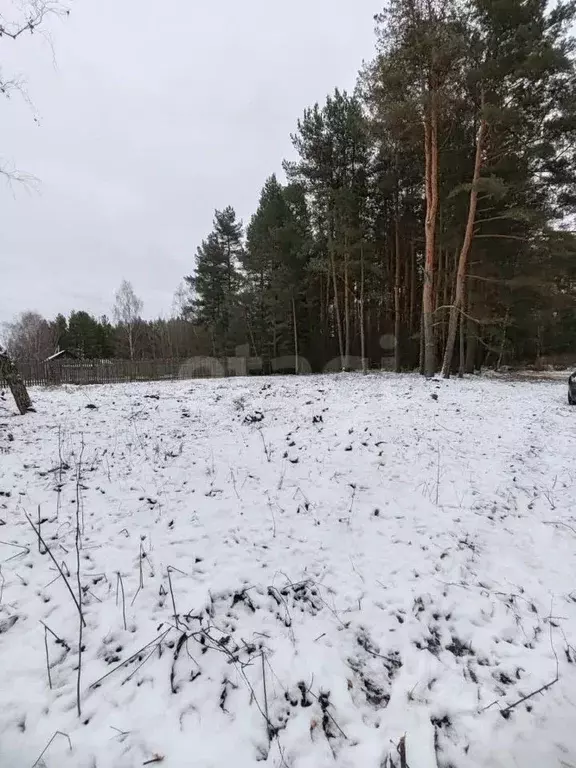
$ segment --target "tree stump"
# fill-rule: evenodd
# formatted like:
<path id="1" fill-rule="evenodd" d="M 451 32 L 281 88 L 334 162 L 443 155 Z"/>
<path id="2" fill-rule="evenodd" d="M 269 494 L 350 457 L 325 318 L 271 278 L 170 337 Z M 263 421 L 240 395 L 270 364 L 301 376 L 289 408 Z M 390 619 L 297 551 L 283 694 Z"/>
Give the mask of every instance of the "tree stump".
<path id="1" fill-rule="evenodd" d="M 22 415 L 34 410 L 27 389 L 15 363 L 9 356 L 7 352 L 0 348 L 0 380 L 4 380 L 10 389 L 20 413 Z"/>

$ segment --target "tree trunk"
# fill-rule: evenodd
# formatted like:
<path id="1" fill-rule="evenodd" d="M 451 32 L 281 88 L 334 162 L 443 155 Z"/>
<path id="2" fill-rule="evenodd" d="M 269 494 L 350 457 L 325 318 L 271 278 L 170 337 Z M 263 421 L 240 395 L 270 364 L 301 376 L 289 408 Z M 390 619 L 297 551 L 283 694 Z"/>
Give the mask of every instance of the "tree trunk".
<path id="1" fill-rule="evenodd" d="M 244 310 L 245 319 L 250 341 L 252 345 L 252 348 L 254 356 L 257 357 L 259 356 L 252 328 L 247 309 Z M 248 346 L 250 350 L 250 343 Z"/>
<path id="2" fill-rule="evenodd" d="M 459 363 L 458 378 L 464 378 L 465 360 L 465 329 L 464 316 L 463 312 L 460 313 L 459 336 Z"/>
<path id="3" fill-rule="evenodd" d="M 425 372 L 425 352 L 424 329 L 424 318 L 423 313 L 421 313 L 420 324 L 419 347 L 419 371 L 422 376 Z"/>
<path id="4" fill-rule="evenodd" d="M 365 340 L 365 315 L 364 302 L 365 280 L 363 243 L 360 247 L 360 269 L 361 273 L 360 292 L 360 325 L 361 349 L 362 371 L 363 375 L 367 373 L 366 347 Z"/>
<path id="5" fill-rule="evenodd" d="M 496 370 L 499 370 L 502 364 L 503 357 L 507 338 L 507 334 L 509 322 L 510 314 L 508 308 L 505 317 L 503 331 L 498 356 L 495 367 Z"/>
<path id="6" fill-rule="evenodd" d="M 450 303 L 454 289 L 455 279 L 455 275 L 452 268 L 453 267 L 448 249 L 445 250 L 444 280 L 442 304 L 445 308 Z M 446 325 L 443 322 L 444 336 L 444 344 L 447 340 Z M 455 269 L 457 255 L 455 253 L 454 262 L 454 267 Z"/>
<path id="7" fill-rule="evenodd" d="M 435 273 L 434 296 L 434 304 L 436 328 L 435 338 L 437 349 L 440 344 L 443 349 L 444 335 L 444 322 L 440 326 L 440 321 L 443 317 L 444 311 L 439 311 L 440 307 L 444 306 L 441 295 L 439 299 L 442 288 L 442 283 L 445 277 L 445 258 L 446 250 L 440 246 L 437 250 Z"/>
<path id="8" fill-rule="evenodd" d="M 466 345 L 465 373 L 473 375 L 476 365 L 477 332 L 476 323 L 471 318 L 467 318 Z M 470 311 L 470 304 L 468 307 L 468 311 Z"/>
<path id="9" fill-rule="evenodd" d="M 411 266 L 410 283 L 409 317 L 409 327 L 411 335 L 415 332 L 415 325 L 414 321 L 415 313 L 416 283 L 416 260 L 414 242 L 411 240 L 410 249 L 411 257 L 410 262 Z"/>
<path id="10" fill-rule="evenodd" d="M 456 281 L 456 289 L 454 301 L 451 307 L 450 314 L 448 334 L 444 356 L 442 373 L 445 378 L 449 378 L 453 356 L 459 315 L 463 308 L 465 298 L 467 265 L 473 239 L 478 197 L 478 185 L 482 164 L 482 155 L 487 125 L 486 121 L 482 116 L 477 136 L 473 176 L 470 194 L 468 215 L 464 237 L 459 257 Z"/>
<path id="11" fill-rule="evenodd" d="M 434 325 L 434 277 L 436 250 L 436 231 L 438 208 L 438 126 L 436 95 L 433 91 L 431 97 L 430 111 L 424 120 L 425 177 L 426 195 L 425 238 L 425 259 L 422 309 L 423 321 L 424 351 L 424 376 L 429 377 L 433 376 L 436 370 L 436 355 Z"/>
<path id="12" fill-rule="evenodd" d="M 330 236 L 329 249 L 334 297 L 334 304 L 335 320 L 337 328 L 338 341 L 339 345 L 339 351 L 341 362 L 341 369 L 345 369 L 345 358 L 340 311 L 338 295 L 338 289 L 335 258 L 334 253 L 334 248 L 332 239 Z"/>
<path id="13" fill-rule="evenodd" d="M 395 320 L 394 334 L 395 338 L 395 370 L 398 374 L 401 370 L 401 347 L 400 343 L 401 325 L 401 293 L 400 272 L 401 268 L 400 247 L 400 237 L 398 216 L 397 212 L 395 224 L 395 271 L 394 294 Z"/>
<path id="14" fill-rule="evenodd" d="M 211 337 L 212 353 L 212 357 L 216 358 L 217 356 L 216 345 L 215 332 L 213 324 L 210 328 Z"/>
<path id="15" fill-rule="evenodd" d="M 344 266 L 344 354 L 345 360 L 344 369 L 349 371 L 350 365 L 350 315 L 349 286 L 349 261 L 347 249 L 347 243 L 345 243 Z"/>
<path id="16" fill-rule="evenodd" d="M 294 344 L 295 366 L 295 373 L 298 374 L 299 372 L 299 354 L 298 337 L 297 326 L 296 307 L 294 298 L 292 295 L 292 310 L 293 326 Z"/>
<path id="17" fill-rule="evenodd" d="M 259 276 L 260 292 L 260 308 L 259 315 L 260 327 L 259 331 L 261 355 L 263 363 L 263 371 L 266 375 L 270 373 L 270 357 L 269 340 L 267 334 L 265 302 L 264 298 L 265 294 L 265 284 L 264 271 L 261 267 Z"/>
<path id="18" fill-rule="evenodd" d="M 27 389 L 15 363 L 8 355 L 9 354 L 0 348 L 0 380 L 4 379 L 10 389 L 20 413 L 22 415 L 34 410 Z"/>

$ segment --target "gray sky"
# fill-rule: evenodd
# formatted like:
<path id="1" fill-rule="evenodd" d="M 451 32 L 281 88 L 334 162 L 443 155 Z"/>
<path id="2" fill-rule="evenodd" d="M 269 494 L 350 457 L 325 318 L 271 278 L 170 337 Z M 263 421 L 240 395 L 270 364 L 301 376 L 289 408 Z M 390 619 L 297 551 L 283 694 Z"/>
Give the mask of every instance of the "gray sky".
<path id="1" fill-rule="evenodd" d="M 50 23 L 52 46 L 40 35 L 0 40 L 3 74 L 22 73 L 41 121 L 37 127 L 30 109 L 18 96 L 0 101 L 1 131 L 0 156 L 42 181 L 38 193 L 7 187 L 0 179 L 0 323 L 30 308 L 49 316 L 74 309 L 110 314 L 114 293 L 123 278 L 129 279 L 143 300 L 145 316 L 170 313 L 174 291 L 183 275 L 192 272 L 196 247 L 211 228 L 213 210 L 231 204 L 245 221 L 253 213 L 264 179 L 273 172 L 281 173 L 281 160 L 291 154 L 290 134 L 305 107 L 323 99 L 336 86 L 352 89 L 362 60 L 370 58 L 374 49 L 373 16 L 383 4 L 375 0 L 75 0 L 69 19 Z M 12 0 L 0 0 L 1 12 Z"/>

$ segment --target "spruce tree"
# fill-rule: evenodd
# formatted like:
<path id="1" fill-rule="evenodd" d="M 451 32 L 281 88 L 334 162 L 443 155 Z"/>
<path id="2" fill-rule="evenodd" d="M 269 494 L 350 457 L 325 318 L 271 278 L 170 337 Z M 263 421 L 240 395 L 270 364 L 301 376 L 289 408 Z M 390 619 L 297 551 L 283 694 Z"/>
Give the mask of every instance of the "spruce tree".
<path id="1" fill-rule="evenodd" d="M 271 358 L 292 353 L 298 358 L 298 310 L 302 293 L 303 269 L 307 259 L 308 238 L 306 208 L 301 189 L 294 187 L 283 188 L 274 174 L 267 180 L 261 193 L 259 205 L 247 229 L 247 240 L 242 262 L 246 283 L 243 298 L 250 326 L 251 340 L 257 354 L 263 357 L 265 371 L 269 370 L 269 362 Z"/>
<path id="2" fill-rule="evenodd" d="M 185 279 L 194 296 L 191 309 L 196 322 L 208 330 L 211 338 L 212 355 L 219 357 L 232 354 L 236 327 L 240 321 L 239 314 L 238 296 L 241 282 L 238 266 L 243 253 L 242 236 L 242 223 L 236 220 L 236 215 L 233 207 L 228 207 L 223 210 L 215 212 L 214 229 L 197 249 L 195 273 Z"/>

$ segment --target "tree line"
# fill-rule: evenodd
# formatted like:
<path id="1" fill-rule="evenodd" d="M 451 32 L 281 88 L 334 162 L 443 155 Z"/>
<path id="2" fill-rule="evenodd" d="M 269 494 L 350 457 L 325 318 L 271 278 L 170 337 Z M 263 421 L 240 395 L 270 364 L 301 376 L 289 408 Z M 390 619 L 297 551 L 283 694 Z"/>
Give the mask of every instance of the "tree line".
<path id="1" fill-rule="evenodd" d="M 272 175 L 263 185 L 257 209 L 245 227 L 231 205 L 216 211 L 212 230 L 198 247 L 192 273 L 185 277 L 176 314 L 169 320 L 142 321 L 139 300 L 124 286 L 127 312 L 116 311 L 113 322 L 81 312 L 35 323 L 47 338 L 86 357 L 187 357 L 202 354 L 224 359 L 241 351 L 261 359 L 266 372 L 275 358 L 291 355 L 295 369 L 304 358 L 317 371 L 336 358 L 341 369 L 378 366 L 386 356 L 397 370 L 418 368 L 427 375 L 471 372 L 483 365 L 532 361 L 576 351 L 576 236 L 571 229 L 576 203 L 576 88 L 574 3 L 539 0 L 391 0 L 376 20 L 376 56 L 362 68 L 353 94 L 338 90 L 304 111 L 292 136 L 294 158 L 283 163 L 285 182 Z"/>
<path id="2" fill-rule="evenodd" d="M 60 313 L 52 320 L 48 320 L 36 312 L 30 311 L 23 313 L 3 329 L 7 349 L 13 359 L 37 362 L 43 362 L 58 351 L 64 351 L 79 359 L 128 359 L 143 360 L 172 358 L 177 359 L 203 355 L 207 346 L 205 342 L 206 333 L 182 316 L 181 309 L 168 319 L 144 320 L 141 316 L 143 302 L 137 297 L 131 284 L 124 280 L 116 294 L 111 319 L 106 316 L 96 317 L 84 310 L 73 311 L 66 317 Z"/>
<path id="3" fill-rule="evenodd" d="M 316 369 L 337 356 L 343 369 L 353 367 L 352 358 L 372 365 L 393 351 L 396 369 L 420 367 L 425 374 L 472 371 L 481 364 L 516 360 L 531 361 L 544 355 L 574 351 L 576 336 L 576 238 L 567 225 L 576 200 L 576 72 L 574 64 L 574 3 L 548 4 L 542 0 L 392 0 L 376 20 L 377 56 L 362 69 L 353 94 L 338 90 L 304 112 L 292 137 L 296 158 L 284 163 L 287 184 L 272 176 L 265 182 L 258 207 L 244 231 L 231 206 L 216 212 L 213 229 L 198 249 L 194 273 L 185 279 L 192 294 L 189 309 L 193 321 L 208 331 L 213 356 L 229 355 L 240 342 L 265 361 L 279 355 L 305 356 Z"/>

